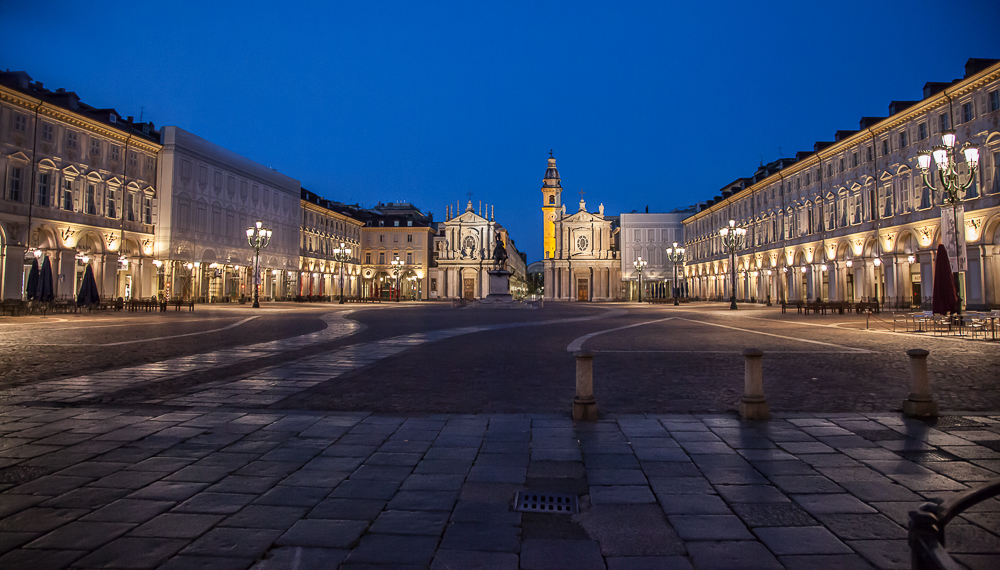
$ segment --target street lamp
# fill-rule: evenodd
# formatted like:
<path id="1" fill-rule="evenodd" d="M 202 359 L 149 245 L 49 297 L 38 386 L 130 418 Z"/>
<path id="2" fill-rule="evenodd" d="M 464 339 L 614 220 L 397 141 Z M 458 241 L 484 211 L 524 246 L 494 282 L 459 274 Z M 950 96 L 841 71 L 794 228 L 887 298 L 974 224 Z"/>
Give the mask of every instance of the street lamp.
<path id="1" fill-rule="evenodd" d="M 638 272 L 639 287 L 638 296 L 638 300 L 640 304 L 642 301 L 642 294 L 643 282 L 642 284 L 643 271 L 648 264 L 648 262 L 639 257 L 632 263 Z"/>
<path id="2" fill-rule="evenodd" d="M 719 232 L 723 242 L 724 247 L 729 251 L 731 259 L 731 299 L 730 310 L 737 310 L 736 297 L 736 279 L 735 256 L 737 250 L 743 247 L 746 230 L 745 228 L 737 227 L 734 220 L 729 220 L 729 225 L 720 229 Z"/>
<path id="3" fill-rule="evenodd" d="M 340 298 L 340 304 L 344 304 L 344 263 L 350 259 L 351 253 L 351 249 L 346 247 L 344 242 L 340 242 L 339 248 L 334 248 L 333 252 L 336 261 L 340 262 L 340 283 L 341 287 Z"/>
<path id="4" fill-rule="evenodd" d="M 771 298 L 772 280 L 772 275 L 773 271 L 769 268 L 766 273 L 768 280 L 766 302 L 766 306 L 772 306 Z"/>
<path id="5" fill-rule="evenodd" d="M 673 268 L 673 292 L 674 304 L 675 306 L 679 305 L 679 287 L 677 281 L 677 263 L 682 262 L 684 259 L 685 248 L 679 247 L 677 242 L 673 242 L 673 246 L 669 248 L 666 248 L 667 257 L 672 262 Z"/>
<path id="6" fill-rule="evenodd" d="M 398 255 L 395 255 L 393 260 L 390 263 L 392 267 L 391 270 L 392 275 L 395 281 L 397 297 L 396 300 L 398 303 L 400 299 L 399 290 L 399 277 L 401 269 L 404 264 L 400 259 Z"/>
<path id="7" fill-rule="evenodd" d="M 259 308 L 259 271 L 260 273 L 259 258 L 260 250 L 268 245 L 273 230 L 263 228 L 262 221 L 257 220 L 254 225 L 246 230 L 247 239 L 249 244 L 255 251 L 254 263 L 254 300 L 252 306 L 254 308 Z"/>
<path id="8" fill-rule="evenodd" d="M 967 191 L 974 182 L 979 159 L 979 149 L 967 141 L 960 149 L 956 147 L 956 133 L 952 130 L 941 132 L 942 144 L 933 146 L 931 151 L 923 151 L 918 156 L 918 164 L 924 184 L 929 190 L 934 190 L 934 186 L 931 182 L 930 165 L 932 157 L 935 163 L 944 194 L 943 198 L 945 203 L 951 206 L 953 215 L 956 263 L 953 269 L 953 276 L 956 292 L 959 296 L 956 314 L 961 315 L 961 305 L 960 272 L 961 254 L 959 250 L 959 231 L 962 231 L 957 222 L 957 210 L 960 200 L 958 193 Z M 967 180 L 963 183 L 957 170 L 957 156 L 959 151 L 964 155 L 969 171 Z"/>

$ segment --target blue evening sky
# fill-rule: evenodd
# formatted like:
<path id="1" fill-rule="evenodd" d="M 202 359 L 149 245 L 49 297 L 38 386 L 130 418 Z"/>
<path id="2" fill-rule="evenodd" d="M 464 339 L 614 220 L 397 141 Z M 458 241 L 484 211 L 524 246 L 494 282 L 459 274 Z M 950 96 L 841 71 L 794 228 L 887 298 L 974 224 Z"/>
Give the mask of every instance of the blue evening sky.
<path id="1" fill-rule="evenodd" d="M 1000 3 L 993 0 L 946 1 L 738 2 L 403 2 L 99 1 L 0 2 L 0 68 L 25 71 L 48 87 L 75 90 L 86 103 L 154 121 L 158 126 L 174 124 L 300 180 L 303 186 L 330 199 L 369 206 L 379 201 L 409 201 L 442 220 L 446 204 L 468 199 L 495 204 L 496 215 L 531 261 L 541 258 L 541 182 L 550 148 L 555 150 L 569 209 L 575 211 L 581 188 L 592 212 L 603 201 L 607 213 L 668 210 L 712 198 L 724 184 L 753 172 L 759 163 L 812 148 L 814 140 L 831 140 L 836 129 L 856 129 L 861 116 L 885 116 L 890 100 L 920 99 L 924 82 L 958 79 L 968 57 L 1000 58 Z"/>

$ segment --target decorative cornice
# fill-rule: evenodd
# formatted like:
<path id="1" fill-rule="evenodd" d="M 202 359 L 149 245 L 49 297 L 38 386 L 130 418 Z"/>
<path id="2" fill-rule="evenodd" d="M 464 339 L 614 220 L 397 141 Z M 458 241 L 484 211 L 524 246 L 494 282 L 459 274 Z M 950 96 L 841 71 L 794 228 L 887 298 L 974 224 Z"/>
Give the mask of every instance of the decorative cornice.
<path id="1" fill-rule="evenodd" d="M 130 138 L 128 133 L 107 126 L 95 120 L 85 116 L 45 102 L 0 85 L 0 102 L 5 102 L 22 108 L 34 114 L 36 106 L 41 103 L 38 114 L 100 135 L 124 144 L 127 139 L 130 145 L 154 154 L 158 153 L 162 145 L 134 135 Z"/>

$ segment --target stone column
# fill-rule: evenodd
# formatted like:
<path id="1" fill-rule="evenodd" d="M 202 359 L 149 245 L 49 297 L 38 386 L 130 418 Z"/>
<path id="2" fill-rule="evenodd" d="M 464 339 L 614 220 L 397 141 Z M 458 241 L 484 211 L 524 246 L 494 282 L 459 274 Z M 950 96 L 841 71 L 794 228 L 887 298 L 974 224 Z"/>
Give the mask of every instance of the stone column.
<path id="1" fill-rule="evenodd" d="M 745 359 L 745 382 L 744 395 L 739 405 L 740 414 L 742 418 L 752 420 L 769 420 L 769 407 L 764 397 L 762 379 L 762 360 L 763 352 L 758 349 L 747 349 L 742 352 Z"/>
<path id="2" fill-rule="evenodd" d="M 24 268 L 24 255 L 27 248 L 19 245 L 8 245 L 2 253 L 3 271 L 2 296 L 4 300 L 8 299 L 21 300 L 23 296 Z"/>
<path id="3" fill-rule="evenodd" d="M 911 417 L 938 417 L 938 407 L 930 395 L 927 368 L 927 358 L 929 351 L 922 349 L 912 349 L 905 352 L 909 358 L 909 363 L 911 386 L 911 392 L 903 407 L 904 415 Z"/>
<path id="4" fill-rule="evenodd" d="M 574 354 L 576 361 L 576 394 L 573 404 L 573 420 L 588 420 L 592 421 L 597 419 L 597 406 L 593 391 L 593 362 L 594 354 L 586 351 L 579 351 Z"/>

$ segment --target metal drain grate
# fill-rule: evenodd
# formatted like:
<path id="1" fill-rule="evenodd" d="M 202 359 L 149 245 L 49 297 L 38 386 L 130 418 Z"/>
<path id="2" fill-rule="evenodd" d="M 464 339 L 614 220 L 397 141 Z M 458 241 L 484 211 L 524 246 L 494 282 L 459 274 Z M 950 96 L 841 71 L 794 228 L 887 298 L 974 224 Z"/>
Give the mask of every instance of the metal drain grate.
<path id="1" fill-rule="evenodd" d="M 578 497 L 570 494 L 529 491 L 518 491 L 515 501 L 515 511 L 524 512 L 540 512 L 558 514 L 578 514 Z"/>
<path id="2" fill-rule="evenodd" d="M 919 463 L 926 462 L 949 461 L 953 461 L 959 459 L 957 456 L 943 451 L 901 451 L 895 452 L 905 459 Z"/>

